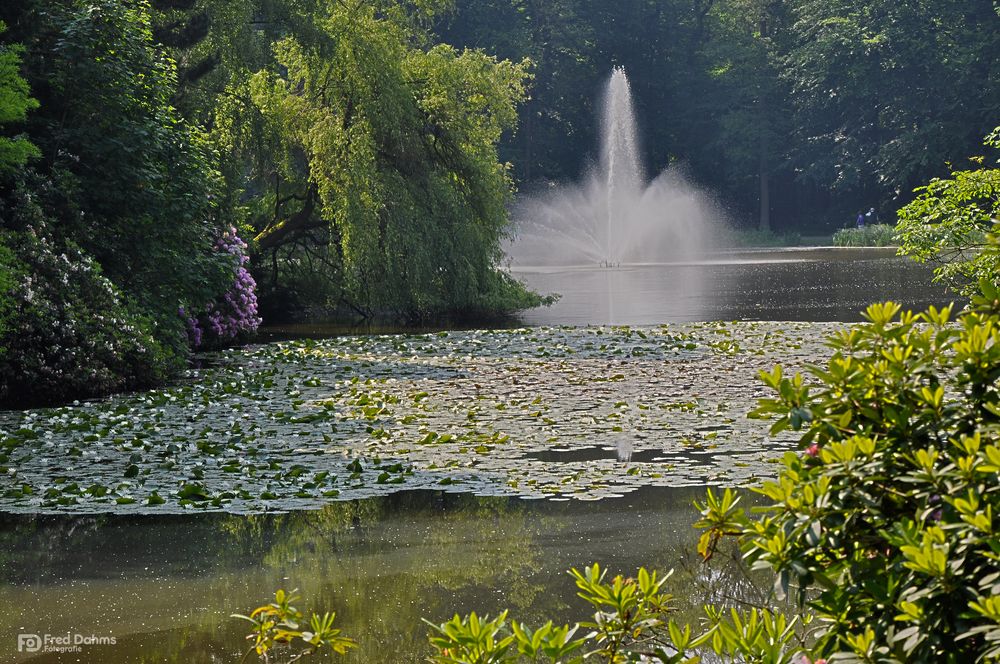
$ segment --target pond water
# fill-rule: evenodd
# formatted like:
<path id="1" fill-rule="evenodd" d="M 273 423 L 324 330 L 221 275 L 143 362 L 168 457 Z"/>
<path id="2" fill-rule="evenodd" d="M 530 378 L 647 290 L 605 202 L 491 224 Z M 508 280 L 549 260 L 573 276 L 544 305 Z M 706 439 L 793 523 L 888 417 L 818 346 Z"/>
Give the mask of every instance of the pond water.
<path id="1" fill-rule="evenodd" d="M 708 571 L 689 562 L 696 537 L 692 504 L 708 484 L 745 485 L 767 475 L 792 438 L 770 439 L 766 423 L 744 417 L 762 393 L 756 374 L 778 362 L 793 370 L 826 357 L 822 339 L 874 300 L 893 299 L 915 309 L 955 299 L 929 284 L 929 270 L 881 250 L 811 250 L 736 252 L 694 264 L 633 266 L 601 270 L 521 270 L 516 275 L 538 290 L 563 294 L 557 305 L 523 314 L 524 327 L 399 335 L 348 335 L 324 326 L 275 332 L 282 337 L 318 337 L 254 345 L 216 355 L 179 385 L 64 408 L 0 413 L 1 464 L 0 485 L 0 661 L 75 662 L 236 662 L 241 648 L 241 624 L 226 617 L 265 602 L 277 587 L 301 589 L 300 606 L 336 610 L 343 628 L 363 644 L 351 662 L 417 662 L 427 655 L 421 618 L 443 621 L 455 612 L 512 610 L 518 618 L 536 622 L 544 615 L 571 621 L 585 617 L 565 569 L 597 561 L 626 574 L 643 564 L 676 569 L 681 608 L 689 613 L 715 592 L 739 596 L 757 592 L 735 562 Z M 18 633 L 114 635 L 116 645 L 86 647 L 82 653 L 35 656 L 16 652 Z"/>
<path id="2" fill-rule="evenodd" d="M 779 362 L 791 370 L 824 356 L 823 337 L 837 328 L 831 323 L 719 322 L 637 327 L 537 328 L 289 341 L 231 350 L 219 355 L 214 367 L 196 372 L 179 386 L 55 409 L 0 413 L 0 428 L 6 431 L 4 462 L 13 470 L 0 475 L 0 509 L 23 513 L 156 513 L 200 511 L 256 512 L 318 508 L 332 500 L 348 500 L 422 488 L 560 500 L 596 500 L 626 493 L 638 487 L 749 483 L 769 472 L 769 462 L 788 446 L 789 438 L 770 439 L 767 423 L 744 417 L 763 393 L 757 374 Z"/>
<path id="3" fill-rule="evenodd" d="M 864 308 L 873 301 L 892 300 L 917 310 L 962 299 L 940 286 L 931 284 L 932 268 L 895 255 L 893 248 L 810 248 L 744 250 L 715 253 L 705 260 L 684 263 L 633 265 L 610 269 L 576 268 L 520 268 L 513 274 L 539 293 L 560 293 L 561 299 L 555 305 L 523 313 L 522 320 L 530 325 L 647 325 L 671 322 L 731 320 L 858 321 Z"/>
<path id="4" fill-rule="evenodd" d="M 720 555 L 709 568 L 691 558 L 697 535 L 690 525 L 697 516 L 691 501 L 702 496 L 699 489 L 644 489 L 625 497 L 593 503 L 530 502 L 429 492 L 410 492 L 384 498 L 330 504 L 322 510 L 260 516 L 202 515 L 194 516 L 6 517 L 2 522 L 3 554 L 0 624 L 1 661 L 110 663 L 114 662 L 237 662 L 243 650 L 243 623 L 228 617 L 233 612 L 248 613 L 278 588 L 300 589 L 299 609 L 336 609 L 338 625 L 361 642 L 346 662 L 424 662 L 428 627 L 420 619 L 444 622 L 455 612 L 495 613 L 510 608 L 511 616 L 535 626 L 550 618 L 571 623 L 588 615 L 566 571 L 599 561 L 613 573 L 633 574 L 639 566 L 677 569 L 671 583 L 681 618 L 697 619 L 701 603 L 721 594 L 759 600 L 762 594 L 733 556 Z M 115 645 L 84 647 L 81 653 L 9 656 L 19 632 L 115 636 Z"/>

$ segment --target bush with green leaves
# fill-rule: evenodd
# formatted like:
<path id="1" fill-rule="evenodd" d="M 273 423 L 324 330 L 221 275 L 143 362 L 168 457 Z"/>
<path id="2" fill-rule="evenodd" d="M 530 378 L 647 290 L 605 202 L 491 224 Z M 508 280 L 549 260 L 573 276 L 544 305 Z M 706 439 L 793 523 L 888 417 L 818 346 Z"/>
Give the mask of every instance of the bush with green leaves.
<path id="1" fill-rule="evenodd" d="M 509 612 L 504 611 L 494 618 L 473 613 L 438 624 L 425 620 L 431 629 L 428 639 L 433 651 L 427 661 L 433 664 L 511 664 L 522 663 L 579 664 L 585 661 L 613 664 L 632 663 L 697 664 L 706 651 L 732 660 L 760 664 L 808 664 L 812 660 L 804 659 L 803 628 L 807 623 L 797 618 L 790 619 L 766 609 L 754 608 L 743 611 L 706 607 L 704 623 L 696 630 L 671 619 L 673 597 L 663 589 L 671 575 L 640 568 L 635 577 L 614 576 L 610 579 L 597 563 L 580 570 L 570 569 L 581 598 L 595 609 L 591 619 L 571 625 L 556 626 L 551 620 L 536 629 L 515 620 L 508 621 Z M 341 656 L 358 644 L 333 627 L 334 614 L 314 615 L 310 618 L 311 630 L 303 631 L 298 626 L 303 614 L 290 604 L 299 598 L 280 589 L 275 595 L 275 601 L 255 609 L 250 615 L 234 614 L 230 616 L 252 623 L 255 628 L 245 637 L 252 643 L 240 663 L 256 652 L 263 661 L 294 662 L 328 647 Z M 575 639 L 581 628 L 588 631 Z"/>
<path id="2" fill-rule="evenodd" d="M 0 331 L 0 347 L 7 349 L 0 357 L 0 403 L 7 405 L 30 405 L 103 395 L 116 391 L 156 384 L 184 366 L 183 339 L 178 336 L 176 346 L 165 346 L 158 340 L 153 321 L 135 310 L 116 287 L 103 276 L 100 266 L 74 243 L 56 240 L 40 210 L 29 203 L 13 210 L 15 216 L 34 215 L 23 231 L 7 232 L 0 239 L 5 251 L 0 252 L 0 276 L 9 285 L 3 301 L 3 327 Z"/>
<path id="3" fill-rule="evenodd" d="M 874 224 L 857 228 L 840 229 L 833 235 L 833 245 L 841 247 L 888 247 L 897 245 L 896 228 L 887 224 Z"/>
<path id="4" fill-rule="evenodd" d="M 254 652 L 266 664 L 275 661 L 283 661 L 288 664 L 317 653 L 326 648 L 342 656 L 357 645 L 353 640 L 341 634 L 341 630 L 333 627 L 336 614 L 328 612 L 323 614 L 311 613 L 307 628 L 302 628 L 299 623 L 304 619 L 303 613 L 291 604 L 299 599 L 294 590 L 289 592 L 280 589 L 275 592 L 275 601 L 256 608 L 249 615 L 235 614 L 230 616 L 253 624 L 253 630 L 245 638 L 253 643 L 242 657 L 241 664 Z"/>
<path id="5" fill-rule="evenodd" d="M 979 280 L 985 279 L 992 283 L 1000 283 L 1000 252 L 983 250 L 988 246 L 986 235 L 994 230 L 995 220 L 1000 219 L 1000 163 L 995 154 L 989 161 L 985 156 L 974 157 L 971 161 L 979 168 L 952 170 L 949 178 L 933 179 L 927 185 L 917 189 L 917 197 L 899 211 L 897 230 L 902 252 L 921 262 L 935 262 L 935 278 L 958 288 L 966 295 L 975 294 Z M 984 139 L 986 148 L 1000 149 L 1000 126 Z"/>
<path id="6" fill-rule="evenodd" d="M 492 619 L 471 614 L 464 617 L 456 615 L 447 623 L 433 625 L 429 640 L 435 651 L 429 661 L 435 664 L 512 664 L 522 662 L 578 663 L 586 660 L 611 664 L 644 662 L 666 664 L 697 664 L 705 651 L 736 660 L 764 664 L 789 664 L 802 662 L 801 621 L 797 618 L 789 619 L 765 609 L 752 608 L 746 611 L 726 611 L 707 606 L 704 624 L 694 629 L 671 619 L 673 597 L 663 589 L 670 576 L 640 568 L 634 578 L 618 575 L 608 580 L 606 571 L 596 564 L 582 570 L 570 570 L 582 599 L 594 608 L 592 619 L 556 628 L 551 621 L 535 630 L 514 620 L 507 624 L 507 611 Z M 588 630 L 581 638 L 573 638 L 580 628 Z"/>
<path id="7" fill-rule="evenodd" d="M 1000 501 L 1000 290 L 985 282 L 972 308 L 953 320 L 951 308 L 914 314 L 893 303 L 874 304 L 865 311 L 867 322 L 836 333 L 829 339 L 833 357 L 824 365 L 809 368 L 809 376 L 786 377 L 779 366 L 761 376 L 774 395 L 763 400 L 751 416 L 773 418 L 772 435 L 789 429 L 799 432 L 799 451 L 785 453 L 777 480 L 766 482 L 758 489 L 768 501 L 760 518 L 752 520 L 738 508 L 736 494 L 712 495 L 703 509 L 701 549 L 708 556 L 722 535 L 738 532 L 751 568 L 773 570 L 777 595 L 791 591 L 817 618 L 810 655 L 838 662 L 956 662 L 997 661 L 1000 656 L 1000 542 L 997 519 Z"/>

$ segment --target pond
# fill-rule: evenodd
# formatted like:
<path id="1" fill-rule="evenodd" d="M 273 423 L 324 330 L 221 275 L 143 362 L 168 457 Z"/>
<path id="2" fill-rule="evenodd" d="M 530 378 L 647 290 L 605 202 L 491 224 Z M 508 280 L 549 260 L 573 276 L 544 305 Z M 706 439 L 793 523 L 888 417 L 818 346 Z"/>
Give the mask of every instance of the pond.
<path id="1" fill-rule="evenodd" d="M 831 323 L 717 322 L 638 327 L 534 328 L 300 340 L 246 347 L 219 354 L 216 363 L 178 386 L 61 408 L 0 414 L 0 426 L 7 431 L 6 462 L 12 470 L 0 476 L 0 508 L 20 513 L 156 513 L 198 511 L 252 512 L 317 508 L 333 499 L 346 500 L 420 489 L 565 500 L 592 500 L 619 495 L 641 486 L 681 486 L 714 483 L 743 484 L 767 474 L 767 462 L 785 448 L 787 439 L 770 440 L 767 423 L 745 418 L 762 392 L 757 374 L 780 361 L 793 369 L 823 354 L 822 336 L 837 328 Z"/>
<path id="2" fill-rule="evenodd" d="M 565 569 L 598 561 L 627 574 L 641 564 L 677 568 L 682 608 L 696 606 L 721 583 L 729 594 L 754 591 L 737 564 L 707 571 L 689 562 L 695 539 L 693 501 L 711 484 L 745 486 L 770 475 L 773 461 L 793 444 L 790 437 L 769 438 L 766 422 L 745 418 L 762 391 L 756 374 L 780 362 L 792 371 L 826 356 L 823 340 L 872 300 L 893 299 L 916 309 L 954 299 L 929 283 L 929 271 L 881 250 L 813 250 L 732 253 L 694 264 L 517 272 L 535 288 L 564 294 L 555 306 L 523 314 L 524 327 L 415 334 L 316 335 L 221 352 L 176 386 L 53 409 L 1 413 L 0 500 L 3 552 L 0 637 L 13 653 L 19 633 L 114 635 L 116 643 L 62 656 L 17 654 L 14 661 L 182 662 L 237 661 L 241 625 L 226 616 L 251 609 L 279 587 L 300 588 L 303 605 L 338 611 L 345 630 L 363 644 L 353 661 L 420 661 L 426 654 L 421 618 L 443 621 L 456 611 L 512 609 L 523 619 L 584 617 Z"/>
<path id="3" fill-rule="evenodd" d="M 626 497 L 593 503 L 532 502 L 425 491 L 361 501 L 333 503 L 321 510 L 247 517 L 223 515 L 129 517 L 125 516 L 22 518 L 9 517 L 3 521 L 4 557 L 0 632 L 13 644 L 15 633 L 116 635 L 115 645 L 85 647 L 81 653 L 36 656 L 28 662 L 238 662 L 244 646 L 242 622 L 227 618 L 232 612 L 248 613 L 276 588 L 298 589 L 303 598 L 297 606 L 336 608 L 338 625 L 361 642 L 347 661 L 416 663 L 428 656 L 424 618 L 442 623 L 455 612 L 495 613 L 509 608 L 512 617 L 536 625 L 550 618 L 572 623 L 588 615 L 566 571 L 599 561 L 613 572 L 631 574 L 641 565 L 676 569 L 672 585 L 682 617 L 697 617 L 701 603 L 721 593 L 759 600 L 761 593 L 734 557 L 720 556 L 709 569 L 691 559 L 697 534 L 689 527 L 696 515 L 691 503 L 701 495 L 698 489 L 643 489 Z"/>
<path id="4" fill-rule="evenodd" d="M 718 252 L 703 260 L 683 263 L 636 265 L 610 269 L 570 268 L 520 268 L 513 274 L 541 293 L 560 293 L 561 299 L 551 307 L 525 312 L 523 322 L 533 325 L 653 325 L 668 322 L 735 320 L 858 321 L 866 306 L 876 300 L 892 300 L 917 310 L 959 299 L 943 287 L 931 284 L 931 267 L 897 256 L 894 248 L 856 248 L 806 247 L 778 249 L 738 250 Z"/>

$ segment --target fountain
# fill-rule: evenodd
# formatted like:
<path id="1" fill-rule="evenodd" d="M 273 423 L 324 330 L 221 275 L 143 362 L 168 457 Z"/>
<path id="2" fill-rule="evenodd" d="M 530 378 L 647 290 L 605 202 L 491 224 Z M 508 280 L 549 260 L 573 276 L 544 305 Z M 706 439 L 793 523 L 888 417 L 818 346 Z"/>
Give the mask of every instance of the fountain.
<path id="1" fill-rule="evenodd" d="M 669 167 L 648 183 L 644 176 L 630 88 L 624 69 L 617 67 L 612 71 L 604 97 L 599 165 L 579 184 L 551 187 L 548 191 L 523 197 L 513 209 L 514 235 L 507 249 L 513 266 L 596 266 L 617 267 L 624 264 L 655 263 L 692 260 L 702 254 L 706 222 L 721 218 L 721 212 L 708 198 L 687 182 L 677 168 Z"/>

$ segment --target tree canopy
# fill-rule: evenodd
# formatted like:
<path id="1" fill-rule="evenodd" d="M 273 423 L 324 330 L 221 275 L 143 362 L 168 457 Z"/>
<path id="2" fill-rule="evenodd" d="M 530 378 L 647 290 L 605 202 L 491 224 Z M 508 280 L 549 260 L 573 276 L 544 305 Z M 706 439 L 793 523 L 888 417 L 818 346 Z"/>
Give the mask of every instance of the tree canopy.
<path id="1" fill-rule="evenodd" d="M 433 4 L 419 5 L 415 15 L 399 2 L 362 2 L 351 5 L 332 3 L 315 12 L 313 34 L 287 37 L 275 42 L 273 65 L 234 80 L 223 97 L 217 118 L 217 139 L 252 168 L 249 181 L 232 184 L 243 190 L 258 251 L 272 258 L 271 286 L 281 286 L 281 264 L 294 270 L 300 260 L 316 260 L 326 266 L 326 276 L 338 301 L 365 312 L 391 310 L 413 317 L 439 311 L 482 311 L 529 303 L 533 300 L 497 268 L 511 190 L 508 167 L 498 160 L 497 143 L 517 122 L 516 105 L 524 96 L 529 63 L 501 61 L 480 51 L 433 45 L 424 21 L 440 9 Z"/>
<path id="2" fill-rule="evenodd" d="M 450 43 L 474 45 L 509 56 L 528 55 L 538 65 L 530 101 L 521 108 L 521 137 L 504 142 L 501 152 L 515 163 L 515 177 L 522 182 L 576 178 L 588 165 L 580 154 L 596 148 L 594 103 L 601 82 L 615 64 L 627 68 L 637 106 L 648 165 L 654 170 L 675 162 L 686 163 L 692 176 L 725 199 L 743 220 L 773 221 L 777 227 L 805 231 L 831 230 L 848 222 L 859 209 L 875 206 L 888 214 L 911 199 L 913 189 L 975 151 L 980 136 L 994 126 L 1000 102 L 997 5 L 990 0 L 938 3 L 843 0 L 626 0 L 611 5 L 595 0 L 561 0 L 553 4 L 520 0 L 457 0 L 456 11 L 442 20 L 441 32 Z"/>
<path id="3" fill-rule="evenodd" d="M 17 0 L 0 9 L 0 140 L 0 280 L 7 294 L 0 305 L 7 329 L 34 330 L 43 350 L 42 321 L 96 322 L 95 337 L 118 343 L 98 309 L 108 305 L 146 340 L 131 379 L 101 383 L 104 391 L 177 370 L 191 345 L 222 343 L 258 324 L 257 289 L 265 317 L 323 314 L 421 320 L 432 316 L 504 314 L 542 302 L 503 270 L 508 208 L 515 190 L 579 177 L 590 168 L 597 145 L 599 92 L 613 65 L 627 68 L 640 121 L 647 173 L 675 163 L 726 204 L 735 219 L 767 229 L 830 232 L 872 205 L 887 219 L 902 206 L 904 238 L 912 252 L 972 249 L 994 213 L 969 201 L 992 195 L 991 169 L 952 170 L 994 125 L 1000 103 L 998 10 L 993 0 L 936 3 L 789 0 L 572 0 Z M 55 284 L 77 270 L 104 295 L 94 300 Z M 974 261 L 941 273 L 974 281 L 985 266 Z M 25 254 L 32 249 L 71 259 L 72 266 Z M 31 362 L 49 368 L 64 361 L 46 351 Z M 31 300 L 37 284 L 52 286 L 44 300 Z M 14 302 L 51 304 L 31 314 Z"/>
<path id="4" fill-rule="evenodd" d="M 28 111 L 37 108 L 38 102 L 30 96 L 28 83 L 20 76 L 21 49 L 19 45 L 0 45 L 0 124 L 21 122 L 25 121 Z M 0 173 L 8 172 L 24 164 L 29 157 L 38 155 L 37 149 L 24 136 L 0 136 Z M 6 30 L 6 25 L 0 20 L 0 35 Z"/>

